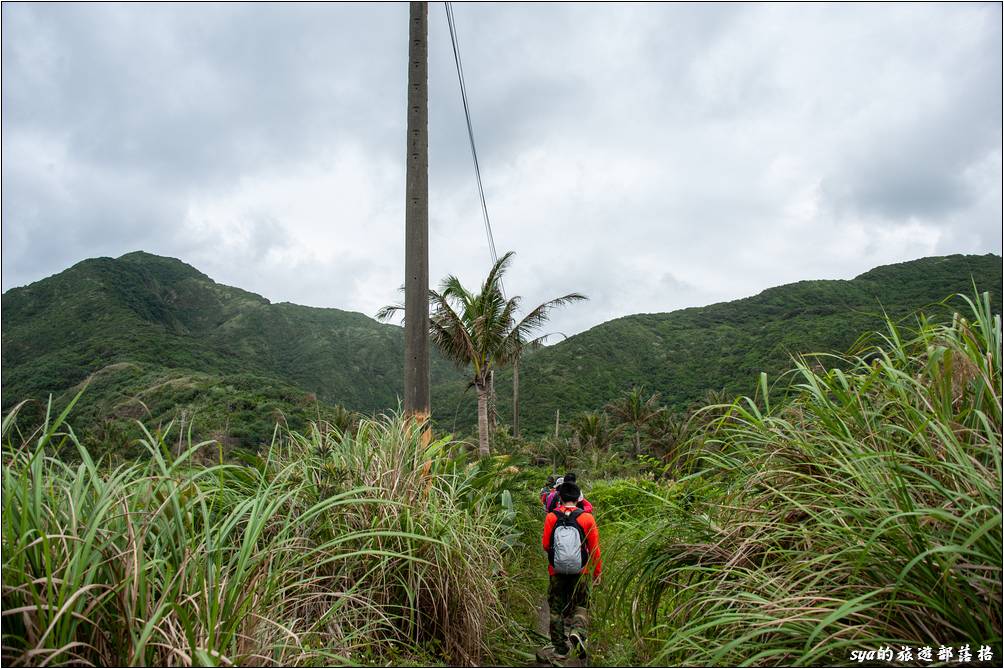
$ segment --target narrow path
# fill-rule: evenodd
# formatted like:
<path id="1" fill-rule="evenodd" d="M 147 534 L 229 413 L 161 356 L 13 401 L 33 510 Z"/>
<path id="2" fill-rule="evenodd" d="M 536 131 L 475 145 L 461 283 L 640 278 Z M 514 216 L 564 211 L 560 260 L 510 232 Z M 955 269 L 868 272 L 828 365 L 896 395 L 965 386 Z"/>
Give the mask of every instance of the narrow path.
<path id="1" fill-rule="evenodd" d="M 545 596 L 542 596 L 538 604 L 537 609 L 538 613 L 536 631 L 545 638 L 549 638 L 549 610 L 547 600 Z"/>
<path id="2" fill-rule="evenodd" d="M 537 607 L 537 616 L 536 631 L 545 638 L 549 638 L 549 609 L 546 597 L 542 596 Z M 588 667 L 588 660 L 574 656 L 570 656 L 565 662 L 559 665 L 565 667 Z M 548 663 L 541 663 L 539 662 L 531 666 L 540 667 L 547 667 L 554 666 Z"/>

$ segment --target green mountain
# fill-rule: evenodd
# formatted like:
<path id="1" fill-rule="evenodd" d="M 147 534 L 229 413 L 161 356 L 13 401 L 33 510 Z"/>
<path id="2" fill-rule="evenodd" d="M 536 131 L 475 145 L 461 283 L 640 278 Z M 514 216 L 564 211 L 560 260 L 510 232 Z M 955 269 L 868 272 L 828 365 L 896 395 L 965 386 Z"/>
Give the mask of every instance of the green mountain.
<path id="1" fill-rule="evenodd" d="M 374 412 L 395 408 L 402 393 L 403 330 L 398 326 L 380 323 L 361 313 L 271 303 L 259 295 L 220 284 L 179 260 L 138 252 L 119 257 L 86 260 L 59 274 L 2 294 L 2 409 L 33 398 L 24 410 L 40 416 L 50 392 L 63 404 L 90 378 L 88 389 L 71 423 L 94 442 L 114 446 L 136 437 L 135 417 L 155 426 L 173 419 L 193 428 L 196 438 L 216 438 L 227 446 L 254 446 L 269 440 L 276 420 L 301 429 L 309 419 L 329 416 L 337 404 L 356 411 Z M 552 426 L 557 408 L 564 416 L 600 406 L 638 384 L 661 394 L 669 405 L 683 407 L 712 389 L 747 393 L 760 370 L 776 375 L 794 352 L 846 350 L 864 332 L 881 326 L 882 311 L 899 318 L 957 292 L 970 293 L 973 281 L 1001 304 L 1001 257 L 990 255 L 938 257 L 881 267 L 848 281 L 807 281 L 771 289 L 752 298 L 663 314 L 641 314 L 613 320 L 527 356 L 521 367 L 521 420 L 527 434 L 540 433 Z M 475 400 L 462 373 L 433 352 L 432 370 L 434 418 L 445 429 L 470 429 L 475 423 Z M 511 378 L 503 372 L 497 381 L 500 420 L 510 420 Z"/>
<path id="2" fill-rule="evenodd" d="M 884 313 L 899 320 L 924 307 L 931 317 L 951 316 L 950 310 L 931 306 L 956 293 L 973 295 L 973 286 L 992 293 L 992 304 L 1000 310 L 1002 287 L 1002 257 L 990 254 L 981 256 L 961 255 L 928 258 L 879 267 L 850 280 L 803 281 L 766 290 L 754 297 L 667 313 L 633 315 L 609 321 L 525 357 L 520 368 L 521 431 L 533 435 L 553 428 L 557 409 L 566 418 L 581 410 L 594 410 L 638 385 L 661 394 L 663 403 L 680 410 L 701 398 L 709 390 L 724 390 L 729 394 L 751 393 L 761 370 L 772 379 L 789 368 L 792 354 L 847 351 L 863 333 L 884 329 Z M 511 421 L 511 375 L 506 373 L 496 377 L 500 421 Z M 458 423 L 474 422 L 475 410 L 462 403 Z"/>
<path id="3" fill-rule="evenodd" d="M 3 294 L 2 369 L 4 410 L 23 398 L 44 399 L 51 393 L 59 396 L 94 375 L 74 424 L 80 427 L 102 425 L 103 432 L 115 434 L 118 420 L 145 417 L 165 422 L 176 417 L 194 420 L 201 436 L 232 439 L 245 444 L 269 440 L 275 417 L 285 417 L 298 425 L 337 404 L 370 413 L 396 407 L 403 385 L 399 369 L 404 356 L 402 328 L 380 323 L 360 313 L 273 303 L 258 295 L 218 283 L 181 261 L 138 252 L 117 258 L 88 259 L 59 274 Z M 434 382 L 458 381 L 460 372 L 434 355 L 432 370 Z"/>

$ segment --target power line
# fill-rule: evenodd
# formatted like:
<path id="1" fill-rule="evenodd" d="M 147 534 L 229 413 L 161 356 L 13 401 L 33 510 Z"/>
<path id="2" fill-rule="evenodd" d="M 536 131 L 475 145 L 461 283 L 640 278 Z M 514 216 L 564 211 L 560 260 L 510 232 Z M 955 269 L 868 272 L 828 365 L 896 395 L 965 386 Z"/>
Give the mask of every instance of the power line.
<path id="1" fill-rule="evenodd" d="M 477 153 L 466 88 L 460 52 L 459 41 L 451 2 L 445 2 L 446 12 L 463 104 L 471 151 L 482 212 L 489 248 L 493 263 L 497 262 L 497 254 L 489 215 L 487 207 Z"/>

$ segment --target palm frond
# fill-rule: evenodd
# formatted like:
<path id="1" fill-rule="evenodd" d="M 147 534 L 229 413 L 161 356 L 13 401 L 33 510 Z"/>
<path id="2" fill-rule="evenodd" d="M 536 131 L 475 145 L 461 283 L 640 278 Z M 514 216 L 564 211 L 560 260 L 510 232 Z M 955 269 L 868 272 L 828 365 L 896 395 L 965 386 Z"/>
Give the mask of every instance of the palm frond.
<path id="1" fill-rule="evenodd" d="M 477 348 L 466 327 L 463 319 L 452 307 L 446 295 L 430 290 L 430 304 L 435 309 L 430 320 L 430 335 L 433 341 L 445 356 L 461 367 L 471 364 L 475 367 L 475 375 L 480 374 Z"/>
<path id="2" fill-rule="evenodd" d="M 516 342 L 522 342 L 526 340 L 531 332 L 543 326 L 547 322 L 550 309 L 589 299 L 584 295 L 577 293 L 571 293 L 545 302 L 532 310 L 517 323 L 508 334 L 508 338 Z"/>
<path id="3" fill-rule="evenodd" d="M 483 286 L 482 293 L 496 289 L 501 279 L 511 262 L 512 257 L 515 255 L 515 251 L 509 251 L 497 260 L 491 269 L 487 277 Z"/>
<path id="4" fill-rule="evenodd" d="M 399 304 L 394 304 L 390 305 L 387 305 L 383 307 L 376 313 L 375 318 L 380 321 L 387 321 L 391 319 L 400 312 L 404 312 L 406 306 Z"/>
<path id="5" fill-rule="evenodd" d="M 399 302 L 394 304 L 384 306 L 376 313 L 375 318 L 381 321 L 386 321 L 390 319 L 399 312 L 403 312 L 405 308 L 404 304 Z M 403 296 L 406 290 L 406 286 L 402 285 L 398 287 L 398 292 Z"/>

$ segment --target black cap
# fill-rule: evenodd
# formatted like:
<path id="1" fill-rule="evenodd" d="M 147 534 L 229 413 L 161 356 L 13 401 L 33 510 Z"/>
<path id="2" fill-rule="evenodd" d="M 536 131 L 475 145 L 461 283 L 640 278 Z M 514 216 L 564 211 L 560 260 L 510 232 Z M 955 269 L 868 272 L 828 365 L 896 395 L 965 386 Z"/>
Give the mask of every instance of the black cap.
<path id="1" fill-rule="evenodd" d="M 581 495 L 580 488 L 574 483 L 566 480 L 557 490 L 563 502 L 574 502 L 578 500 Z"/>

